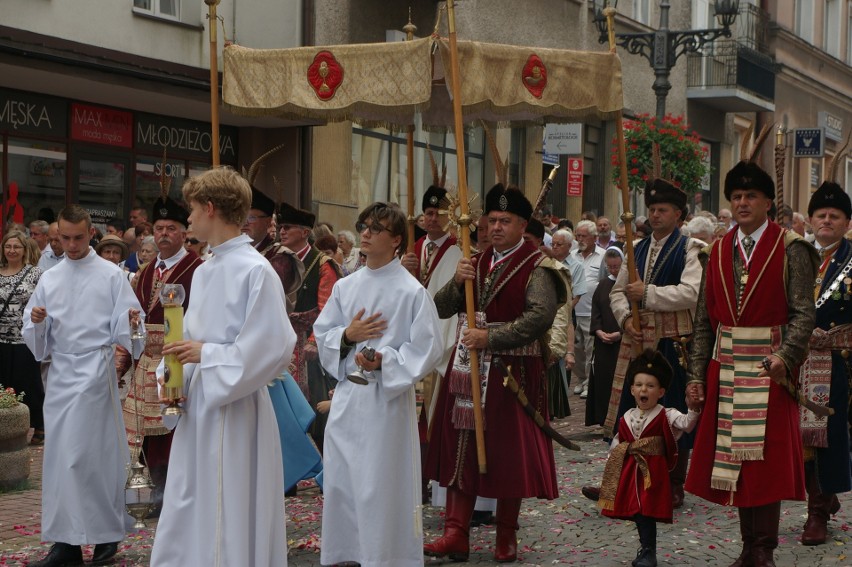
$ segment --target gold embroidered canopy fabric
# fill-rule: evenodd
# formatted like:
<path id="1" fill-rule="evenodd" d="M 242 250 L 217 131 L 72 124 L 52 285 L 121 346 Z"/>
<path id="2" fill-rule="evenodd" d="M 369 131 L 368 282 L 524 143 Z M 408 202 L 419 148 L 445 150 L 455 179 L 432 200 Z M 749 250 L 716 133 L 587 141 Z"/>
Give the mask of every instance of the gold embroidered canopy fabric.
<path id="1" fill-rule="evenodd" d="M 415 112 L 421 112 L 425 127 L 449 127 L 453 124 L 449 84 L 450 53 L 447 39 L 426 38 L 407 42 L 261 50 L 230 46 L 224 49 L 223 99 L 226 106 L 235 114 L 280 116 L 284 118 L 329 121 L 353 120 L 362 124 L 404 127 L 413 125 Z M 479 119 L 506 124 L 567 122 L 591 118 L 610 119 L 620 114 L 623 103 L 620 59 L 610 52 L 585 52 L 458 41 L 464 123 L 470 123 Z"/>

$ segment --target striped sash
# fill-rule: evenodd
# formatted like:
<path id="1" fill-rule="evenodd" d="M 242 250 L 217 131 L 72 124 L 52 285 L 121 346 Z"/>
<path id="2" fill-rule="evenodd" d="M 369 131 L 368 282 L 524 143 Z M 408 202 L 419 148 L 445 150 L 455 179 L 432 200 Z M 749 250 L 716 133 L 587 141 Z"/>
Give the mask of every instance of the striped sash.
<path id="1" fill-rule="evenodd" d="M 720 365 L 716 447 L 714 464 L 711 476 L 711 488 L 735 492 L 742 462 L 750 460 L 763 460 L 766 420 L 771 379 L 767 377 L 760 377 L 762 360 L 780 347 L 783 337 L 784 327 L 740 327 L 720 325 L 717 331 L 715 358 Z"/>

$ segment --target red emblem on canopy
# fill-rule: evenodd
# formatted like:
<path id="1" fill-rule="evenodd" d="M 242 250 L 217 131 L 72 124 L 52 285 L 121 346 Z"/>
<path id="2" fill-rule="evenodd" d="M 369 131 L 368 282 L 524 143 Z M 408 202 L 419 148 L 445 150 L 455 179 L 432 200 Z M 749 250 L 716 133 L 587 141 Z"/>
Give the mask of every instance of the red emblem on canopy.
<path id="1" fill-rule="evenodd" d="M 317 96 L 322 100 L 328 100 L 333 98 L 338 87 L 343 82 L 343 69 L 330 51 L 320 51 L 315 57 L 308 69 L 307 76 L 308 81 L 314 90 Z"/>
<path id="2" fill-rule="evenodd" d="M 524 85 L 531 94 L 537 98 L 541 98 L 543 91 L 547 84 L 547 70 L 539 56 L 532 54 L 528 59 L 522 71 L 522 81 Z"/>

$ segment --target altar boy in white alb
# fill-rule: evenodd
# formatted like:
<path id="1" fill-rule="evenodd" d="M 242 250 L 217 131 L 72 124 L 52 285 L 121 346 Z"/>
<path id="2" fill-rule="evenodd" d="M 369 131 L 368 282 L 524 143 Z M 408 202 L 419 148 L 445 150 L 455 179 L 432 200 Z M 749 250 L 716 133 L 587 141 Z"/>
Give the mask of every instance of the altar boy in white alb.
<path id="1" fill-rule="evenodd" d="M 323 565 L 357 561 L 362 567 L 406 567 L 423 565 L 419 439 L 415 411 L 415 384 L 433 369 L 443 354 L 443 341 L 436 309 L 428 291 L 404 268 L 396 256 L 406 249 L 406 216 L 396 205 L 375 202 L 360 213 L 357 227 L 361 235 L 361 252 L 367 256 L 366 267 L 335 283 L 331 297 L 313 327 L 322 366 L 338 380 L 325 433 L 324 460 L 324 500 L 321 561 Z M 359 366 L 365 370 L 366 386 L 347 379 Z M 376 350 L 371 362 L 360 351 L 366 345 Z"/>
<path id="2" fill-rule="evenodd" d="M 164 499 L 151 559 L 151 566 L 277 567 L 287 565 L 287 555 L 281 449 L 277 423 L 266 384 L 287 367 L 295 344 L 295 335 L 286 313 L 284 292 L 280 280 L 268 261 L 251 246 L 251 238 L 240 233 L 251 203 L 251 190 L 247 181 L 230 168 L 216 168 L 188 180 L 183 187 L 184 198 L 191 208 L 189 222 L 196 237 L 209 243 L 212 255 L 193 275 L 191 300 L 184 319 L 184 340 L 163 346 L 164 355 L 175 354 L 184 366 L 184 412 L 175 429 Z M 270 348 L 270 337 L 275 339 L 275 348 Z"/>
<path id="3" fill-rule="evenodd" d="M 82 564 L 81 544 L 96 544 L 92 561 L 98 564 L 108 561 L 117 553 L 118 543 L 124 538 L 126 516 L 124 490 L 129 460 L 112 346 L 118 343 L 139 358 L 145 341 L 131 341 L 131 325 L 143 325 L 140 306 L 121 269 L 99 257 L 89 245 L 91 218 L 85 210 L 72 204 L 58 214 L 58 231 L 66 259 L 41 277 L 23 315 L 23 338 L 37 360 L 53 358 L 46 379 L 44 408 L 46 439 L 44 454 L 42 489 L 42 539 L 55 542 L 46 558 L 30 565 L 44 567 Z"/>

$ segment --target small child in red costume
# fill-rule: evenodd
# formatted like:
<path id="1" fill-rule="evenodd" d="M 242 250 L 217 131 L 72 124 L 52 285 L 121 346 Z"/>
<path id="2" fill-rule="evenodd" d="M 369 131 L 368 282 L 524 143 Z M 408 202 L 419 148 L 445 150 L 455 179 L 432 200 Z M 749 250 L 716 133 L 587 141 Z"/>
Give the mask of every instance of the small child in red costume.
<path id="1" fill-rule="evenodd" d="M 672 380 L 673 370 L 662 354 L 647 348 L 642 354 L 631 362 L 625 378 L 638 407 L 626 411 L 618 425 L 618 432 L 611 445 L 598 504 L 605 516 L 636 521 L 641 547 L 632 565 L 636 567 L 656 567 L 656 521 L 671 523 L 673 512 L 669 472 L 677 462 L 677 439 L 694 428 L 700 413 L 696 400 L 687 400 L 689 410 L 687 415 L 673 408 L 665 408 L 658 403 Z"/>

